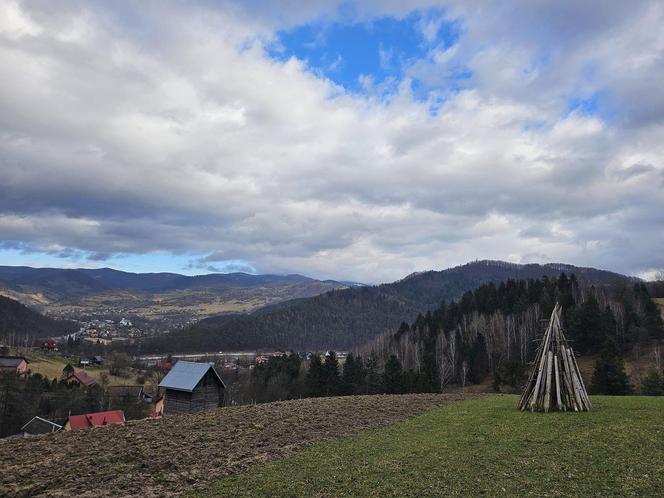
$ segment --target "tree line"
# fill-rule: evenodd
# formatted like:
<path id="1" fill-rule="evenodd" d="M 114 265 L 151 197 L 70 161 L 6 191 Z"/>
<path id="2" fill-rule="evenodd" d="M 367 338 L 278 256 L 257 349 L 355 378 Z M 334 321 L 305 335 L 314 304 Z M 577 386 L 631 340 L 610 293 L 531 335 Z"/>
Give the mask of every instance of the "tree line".
<path id="1" fill-rule="evenodd" d="M 365 358 L 358 354 L 350 353 L 341 361 L 334 350 L 324 354 L 314 353 L 305 358 L 294 352 L 287 355 L 271 357 L 268 361 L 255 366 L 246 380 L 230 374 L 223 377 L 227 387 L 225 404 L 238 404 L 315 397 L 378 394 L 387 394 L 428 392 L 427 386 L 422 382 L 423 376 L 416 372 L 403 370 L 401 363 L 395 355 L 382 367 L 376 354 L 371 354 Z"/>
<path id="2" fill-rule="evenodd" d="M 341 367 L 335 354 L 315 355 L 306 360 L 296 354 L 274 358 L 254 369 L 247 381 L 234 391 L 246 402 L 260 402 L 311 396 L 392 393 L 440 392 L 452 385 L 460 387 L 490 381 L 496 391 L 518 392 L 524 383 L 541 336 L 556 302 L 563 305 L 563 325 L 567 336 L 577 354 L 597 356 L 592 379 L 587 379 L 592 393 L 621 394 L 657 394 L 664 391 L 664 379 L 659 353 L 664 335 L 664 326 L 658 309 L 644 284 L 594 286 L 580 283 L 575 276 L 562 273 L 559 277 L 488 283 L 464 294 L 460 300 L 446 303 L 425 314 L 420 314 L 411 324 L 403 323 L 395 331 L 384 334 L 351 352 Z M 650 347 L 655 355 L 655 367 L 635 386 L 631 385 L 625 371 L 623 360 L 625 353 Z"/>
<path id="3" fill-rule="evenodd" d="M 533 357 L 551 312 L 557 301 L 563 306 L 563 324 L 566 334 L 577 354 L 597 354 L 607 349 L 615 349 L 620 356 L 634 350 L 656 347 L 664 340 L 664 328 L 660 313 L 645 284 L 639 282 L 629 286 L 596 286 L 580 283 L 573 275 L 569 277 L 563 273 L 559 277 L 522 280 L 509 280 L 498 285 L 490 283 L 464 294 L 459 301 L 443 304 L 432 311 L 419 315 L 412 324 L 403 323 L 395 332 L 384 334 L 356 350 L 361 353 L 376 352 L 383 366 L 391 356 L 397 356 L 406 371 L 413 370 L 424 375 L 424 382 L 431 391 L 440 391 L 450 384 L 478 383 L 492 374 L 495 387 L 502 385 L 518 388 Z"/>

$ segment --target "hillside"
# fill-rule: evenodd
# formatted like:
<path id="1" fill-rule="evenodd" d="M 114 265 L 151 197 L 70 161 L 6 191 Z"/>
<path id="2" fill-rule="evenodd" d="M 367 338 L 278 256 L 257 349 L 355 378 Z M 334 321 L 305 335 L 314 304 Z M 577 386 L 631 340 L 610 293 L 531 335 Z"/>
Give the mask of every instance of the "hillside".
<path id="1" fill-rule="evenodd" d="M 457 302 L 443 304 L 418 317 L 410 325 L 406 323 L 355 349 L 365 357 L 373 353 L 383 365 L 393 354 L 405 370 L 415 372 L 418 377 L 417 382 L 427 391 L 435 391 L 448 384 L 479 383 L 491 375 L 499 382 L 519 388 L 523 379 L 519 378 L 533 359 L 537 343 L 543 332 L 542 326 L 549 318 L 556 302 L 563 306 L 563 327 L 577 354 L 585 355 L 598 353 L 609 339 L 615 342 L 624 355 L 636 348 L 645 354 L 649 347 L 664 339 L 664 325 L 659 310 L 643 283 L 621 286 L 596 286 L 562 275 L 557 278 L 518 280 L 509 280 L 496 286 L 490 282 L 468 292 Z"/>
<path id="2" fill-rule="evenodd" d="M 517 396 L 492 396 L 448 405 L 379 431 L 364 432 L 348 438 L 327 441 L 283 459 L 254 467 L 248 472 L 219 480 L 205 496 L 401 496 L 405 497 L 472 496 L 632 496 L 637 497 L 660 496 L 664 485 L 664 422 L 661 415 L 664 410 L 664 398 L 595 396 L 593 412 L 579 414 L 561 413 L 535 414 L 519 412 L 515 408 Z"/>
<path id="3" fill-rule="evenodd" d="M 664 445 L 662 441 L 664 398 L 593 396 L 594 411 L 579 414 L 567 413 L 534 414 L 515 410 L 517 396 L 392 395 L 307 399 L 218 409 L 207 413 L 145 420 L 87 430 L 23 439 L 0 440 L 0 486 L 3 496 L 202 496 L 441 496 L 441 489 L 451 496 L 481 495 L 494 496 L 657 496 L 664 485 Z M 82 472 L 92 461 L 95 468 Z"/>
<path id="4" fill-rule="evenodd" d="M 12 299 L 6 297 L 0 296 L 0 343 L 19 343 L 26 338 L 43 337 L 62 335 L 67 332 L 72 332 L 77 329 L 76 324 L 61 320 L 56 320 L 48 317 Z"/>
<path id="5" fill-rule="evenodd" d="M 0 488 L 4 496 L 177 496 L 196 490 L 204 490 L 216 479 L 235 472 L 240 472 L 255 464 L 283 456 L 322 440 L 385 426 L 443 404 L 462 399 L 462 395 L 404 395 L 400 396 L 361 396 L 309 399 L 225 408 L 198 414 L 149 419 L 76 432 L 64 432 L 36 438 L 0 440 Z M 95 465 L 89 472 L 81 470 Z"/>
<path id="6" fill-rule="evenodd" d="M 394 283 L 337 290 L 307 299 L 282 303 L 251 314 L 209 318 L 182 332 L 146 342 L 143 346 L 144 351 L 166 352 L 171 351 L 205 351 L 231 349 L 268 349 L 323 350 L 328 349 L 345 350 L 367 341 L 382 333 L 395 330 L 402 321 L 412 322 L 418 314 L 439 306 L 441 302 L 458 299 L 467 291 L 489 282 L 497 283 L 509 279 L 521 279 L 558 276 L 561 272 L 574 273 L 579 280 L 600 284 L 629 281 L 628 277 L 606 271 L 559 264 L 538 265 L 534 264 L 520 265 L 495 261 L 480 261 L 445 270 L 424 272 L 412 275 Z"/>
<path id="7" fill-rule="evenodd" d="M 216 274 L 189 276 L 172 273 L 129 273 L 108 268 L 96 269 L 61 269 L 0 266 L 0 294 L 13 298 L 53 316 L 67 318 L 101 315 L 108 316 L 135 316 L 151 320 L 163 320 L 183 324 L 190 320 L 226 313 L 249 312 L 265 306 L 286 300 L 304 298 L 348 286 L 334 281 L 322 281 L 299 275 L 253 275 L 242 273 Z"/>

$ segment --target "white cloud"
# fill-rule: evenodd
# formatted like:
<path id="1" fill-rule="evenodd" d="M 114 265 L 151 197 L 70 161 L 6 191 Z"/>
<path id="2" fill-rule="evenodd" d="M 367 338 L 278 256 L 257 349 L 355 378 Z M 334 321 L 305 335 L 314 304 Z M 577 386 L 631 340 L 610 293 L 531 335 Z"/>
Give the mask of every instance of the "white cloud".
<path id="1" fill-rule="evenodd" d="M 390 94 L 368 82 L 365 96 L 350 95 L 297 60 L 272 61 L 262 48 L 279 28 L 340 13 L 334 3 L 284 9 L 263 1 L 257 11 L 244 4 L 204 4 L 195 10 L 176 3 L 121 6 L 67 2 L 61 10 L 39 3 L 2 4 L 13 15 L 0 26 L 0 67 L 6 68 L 0 90 L 0 237 L 46 253 L 55 247 L 98 254 L 168 251 L 223 255 L 224 260 L 246 261 L 260 272 L 303 272 L 317 276 L 372 281 L 394 280 L 416 270 L 444 267 L 477 258 L 546 259 L 598 266 L 634 273 L 664 267 L 663 245 L 664 179 L 664 98 L 653 82 L 664 79 L 661 8 L 650 2 L 593 16 L 593 10 L 575 3 L 520 4 L 520 17 L 503 7 L 480 8 L 475 4 L 446 5 L 446 16 L 461 19 L 465 30 L 457 45 L 442 53 L 435 51 L 410 69 L 444 83 L 459 65 L 472 69 L 473 77 L 457 91 L 450 93 L 435 115 L 427 103 L 413 97 L 407 78 Z M 570 97 L 605 93 L 613 116 L 591 115 L 567 109 Z M 357 6 L 355 16 L 406 15 L 412 7 L 400 3 Z"/>

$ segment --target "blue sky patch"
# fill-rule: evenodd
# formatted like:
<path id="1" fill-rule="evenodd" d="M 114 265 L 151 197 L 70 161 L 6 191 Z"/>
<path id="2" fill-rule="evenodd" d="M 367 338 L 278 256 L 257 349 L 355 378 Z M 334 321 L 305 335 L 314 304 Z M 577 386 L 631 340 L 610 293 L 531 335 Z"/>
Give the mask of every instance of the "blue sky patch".
<path id="1" fill-rule="evenodd" d="M 307 24 L 277 33 L 276 41 L 268 47 L 268 53 L 273 59 L 284 60 L 294 57 L 306 61 L 312 71 L 325 77 L 353 93 L 364 93 L 367 89 L 367 81 L 376 86 L 385 86 L 387 91 L 396 87 L 404 76 L 405 68 L 413 61 L 426 58 L 430 50 L 437 47 L 443 49 L 455 44 L 460 35 L 460 24 L 443 19 L 442 10 L 415 11 L 403 19 L 384 17 L 361 23 L 322 22 Z"/>

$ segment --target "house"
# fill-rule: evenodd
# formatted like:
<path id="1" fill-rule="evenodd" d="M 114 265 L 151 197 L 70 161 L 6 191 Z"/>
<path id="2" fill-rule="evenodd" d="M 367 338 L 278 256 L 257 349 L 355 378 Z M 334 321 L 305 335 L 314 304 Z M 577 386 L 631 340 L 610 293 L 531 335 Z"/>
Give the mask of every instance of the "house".
<path id="1" fill-rule="evenodd" d="M 270 360 L 270 356 L 266 355 L 257 355 L 255 358 L 254 362 L 256 365 L 260 365 L 261 364 L 266 363 Z"/>
<path id="2" fill-rule="evenodd" d="M 180 413 L 189 413 L 214 409 L 222 404 L 225 385 L 211 363 L 199 363 L 184 361 L 178 361 L 158 386 L 165 389 L 164 410 L 164 415 L 170 415 Z"/>
<path id="3" fill-rule="evenodd" d="M 124 424 L 125 422 L 124 412 L 121 410 L 113 410 L 111 411 L 99 412 L 81 415 L 69 416 L 66 423 L 63 430 L 67 431 L 97 427 L 115 424 Z"/>
<path id="4" fill-rule="evenodd" d="M 5 373 L 7 372 L 19 374 L 24 374 L 28 372 L 28 363 L 27 359 L 21 356 L 0 356 L 0 373 Z"/>
<path id="5" fill-rule="evenodd" d="M 237 364 L 231 363 L 225 363 L 223 366 L 223 371 L 225 374 L 236 373 L 239 371 L 239 367 Z"/>
<path id="6" fill-rule="evenodd" d="M 95 385 L 96 383 L 95 379 L 84 371 L 75 371 L 68 374 L 65 380 L 69 382 L 75 382 L 83 386 L 89 387 Z"/>
<path id="7" fill-rule="evenodd" d="M 43 341 L 41 345 L 41 349 L 45 351 L 49 351 L 49 352 L 58 350 L 58 346 L 56 341 L 52 339 L 48 339 L 44 341 Z"/>
<path id="8" fill-rule="evenodd" d="M 139 400 L 144 400 L 146 396 L 143 386 L 139 385 L 126 385 L 122 386 L 109 386 L 106 390 L 106 396 L 111 399 L 120 399 L 125 398 Z"/>
<path id="9" fill-rule="evenodd" d="M 35 416 L 21 428 L 24 436 L 38 435 L 43 434 L 53 433 L 62 430 L 62 426 L 48 420 L 42 418 L 38 416 Z"/>

